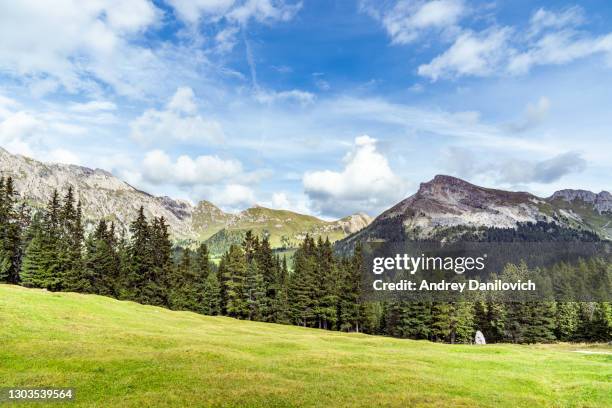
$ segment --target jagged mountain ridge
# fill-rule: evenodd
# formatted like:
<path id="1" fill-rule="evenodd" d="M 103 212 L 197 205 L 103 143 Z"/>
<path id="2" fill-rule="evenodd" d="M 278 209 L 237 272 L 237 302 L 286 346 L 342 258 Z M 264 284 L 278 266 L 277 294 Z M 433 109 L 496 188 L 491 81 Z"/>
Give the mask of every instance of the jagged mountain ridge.
<path id="1" fill-rule="evenodd" d="M 283 210 L 277 210 L 260 207 L 251 208 L 236 214 L 225 213 L 213 204 L 204 200 L 194 205 L 187 201 L 174 199 L 169 197 L 157 197 L 137 189 L 106 171 L 73 165 L 44 163 L 19 155 L 13 155 L 0 147 L 0 175 L 11 176 L 22 198 L 33 208 L 43 208 L 56 188 L 63 195 L 69 186 L 73 186 L 77 198 L 81 201 L 85 220 L 92 223 L 101 218 L 114 221 L 119 229 L 126 231 L 141 204 L 148 218 L 163 216 L 167 220 L 173 238 L 180 240 L 202 241 L 208 239 L 222 230 L 243 231 L 250 229 L 269 236 L 273 244 L 281 242 L 283 236 L 290 242 L 299 242 L 300 238 L 307 233 L 318 235 L 329 236 L 330 240 L 337 240 L 365 227 L 372 219 L 364 214 L 358 214 L 334 221 L 327 221 L 314 217 Z"/>
<path id="2" fill-rule="evenodd" d="M 561 227 L 592 232 L 604 239 L 612 239 L 612 195 L 605 191 L 597 194 L 583 190 L 562 190 L 547 198 L 541 198 L 526 192 L 514 192 L 481 187 L 451 176 L 439 175 L 427 183 L 422 183 L 416 193 L 382 213 L 366 228 L 342 240 L 341 245 L 374 240 L 391 240 L 408 238 L 423 239 L 431 238 L 446 230 L 459 227 L 492 228 L 516 228 L 519 224 L 540 222 L 553 223 Z"/>

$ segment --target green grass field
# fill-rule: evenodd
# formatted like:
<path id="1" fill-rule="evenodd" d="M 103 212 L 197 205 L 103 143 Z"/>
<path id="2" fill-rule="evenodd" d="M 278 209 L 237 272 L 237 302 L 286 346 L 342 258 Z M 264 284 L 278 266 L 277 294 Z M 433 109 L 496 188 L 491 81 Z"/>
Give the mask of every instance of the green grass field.
<path id="1" fill-rule="evenodd" d="M 489 345 L 485 346 L 447 345 L 354 334 L 347 334 L 279 325 L 241 321 L 220 317 L 208 317 L 186 312 L 176 312 L 98 296 L 47 292 L 0 284 L 0 387 L 75 387 L 77 399 L 66 406 L 133 407 L 170 406 L 183 407 L 211 406 L 321 406 L 532 407 L 612 407 L 612 354 L 609 346 L 561 345 L 516 346 L 512 345 Z M 602 354 L 583 354 L 572 352 L 577 349 L 597 351 Z"/>

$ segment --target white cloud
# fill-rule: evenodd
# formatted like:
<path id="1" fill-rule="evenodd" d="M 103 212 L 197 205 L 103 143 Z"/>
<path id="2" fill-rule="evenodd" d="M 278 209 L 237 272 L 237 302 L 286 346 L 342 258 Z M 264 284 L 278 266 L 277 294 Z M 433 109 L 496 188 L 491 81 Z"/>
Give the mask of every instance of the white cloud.
<path id="1" fill-rule="evenodd" d="M 253 190 L 249 187 L 239 184 L 229 184 L 221 188 L 216 189 L 211 193 L 210 198 L 214 203 L 224 208 L 231 210 L 235 210 L 253 206 L 257 201 Z"/>
<path id="2" fill-rule="evenodd" d="M 167 108 L 172 111 L 185 113 L 188 114 L 194 114 L 197 110 L 197 105 L 195 99 L 195 95 L 192 89 L 188 87 L 179 87 L 168 103 Z"/>
<path id="3" fill-rule="evenodd" d="M 45 157 L 45 161 L 54 163 L 71 164 L 80 165 L 82 162 L 78 155 L 68 150 L 62 148 L 58 148 L 50 151 Z"/>
<path id="4" fill-rule="evenodd" d="M 36 135 L 36 132 L 41 130 L 45 126 L 42 122 L 27 112 L 19 111 L 18 112 L 10 113 L 0 122 L 0 142 L 4 144 L 16 141 L 24 141 L 29 139 Z"/>
<path id="5" fill-rule="evenodd" d="M 487 180 L 497 185 L 514 186 L 534 183 L 547 184 L 553 183 L 570 174 L 582 172 L 586 167 L 586 161 L 581 154 L 572 151 L 559 154 L 546 159 L 531 160 L 520 157 L 497 157 L 495 161 L 488 160 L 487 155 L 459 147 L 451 147 L 444 152 L 442 163 L 450 173 L 458 176 L 472 179 Z"/>
<path id="6" fill-rule="evenodd" d="M 291 205 L 288 197 L 286 193 L 282 192 L 276 192 L 278 193 L 273 193 L 271 202 L 271 206 L 274 208 L 282 209 L 286 209 L 290 208 Z"/>
<path id="7" fill-rule="evenodd" d="M 283 0 L 172 0 L 168 1 L 176 11 L 179 18 L 190 24 L 196 24 L 208 19 L 209 20 L 216 21 L 223 17 L 233 22 L 245 25 L 251 19 L 261 22 L 272 21 L 288 21 L 298 12 L 301 7 L 301 2 L 293 4 L 289 4 Z"/>
<path id="8" fill-rule="evenodd" d="M 522 132 L 538 125 L 545 120 L 549 113 L 550 107 L 550 100 L 546 97 L 542 97 L 535 103 L 528 103 L 523 118 L 517 122 L 509 124 L 507 127 L 510 131 L 517 132 Z"/>
<path id="9" fill-rule="evenodd" d="M 235 160 L 225 160 L 215 156 L 205 155 L 197 157 L 193 159 L 185 155 L 181 155 L 174 161 L 164 152 L 160 150 L 154 150 L 146 153 L 142 166 L 143 177 L 146 181 L 156 184 L 177 184 L 183 186 L 211 185 L 235 176 L 242 172 L 242 168 L 241 163 Z"/>
<path id="10" fill-rule="evenodd" d="M 231 6 L 235 4 L 235 0 L 169 0 L 170 5 L 176 10 L 178 17 L 189 23 L 194 24 L 199 22 L 201 18 L 208 16 L 211 17 L 218 17 L 228 11 Z"/>
<path id="11" fill-rule="evenodd" d="M 558 29 L 570 26 L 578 26 L 586 20 L 582 8 L 574 6 L 558 12 L 553 12 L 540 7 L 532 16 L 530 20 L 530 27 L 529 34 L 533 36 L 546 29 L 553 28 Z"/>
<path id="12" fill-rule="evenodd" d="M 367 211 L 375 213 L 403 198 L 406 185 L 404 181 L 392 171 L 387 160 L 376 148 L 376 140 L 365 135 L 356 138 L 354 142 L 354 148 L 344 159 L 345 167 L 340 171 L 327 170 L 308 172 L 304 174 L 303 180 L 304 190 L 316 209 L 326 214 L 339 215 L 360 211 Z"/>
<path id="13" fill-rule="evenodd" d="M 505 28 L 493 28 L 481 33 L 476 33 L 469 31 L 462 33 L 448 50 L 433 59 L 430 63 L 419 66 L 418 71 L 420 75 L 428 77 L 435 81 L 441 77 L 462 76 L 466 75 L 485 76 L 493 73 L 507 56 L 507 43 L 512 30 Z"/>
<path id="14" fill-rule="evenodd" d="M 69 110 L 80 113 L 93 113 L 100 112 L 113 111 L 117 109 L 117 107 L 114 103 L 107 101 L 93 100 L 95 101 L 91 101 L 84 103 L 76 103 L 71 106 Z"/>
<path id="15" fill-rule="evenodd" d="M 244 25 L 251 19 L 261 22 L 272 21 L 288 21 L 292 19 L 302 6 L 301 2 L 289 4 L 282 0 L 247 0 L 230 11 L 227 15 L 228 18 Z"/>
<path id="16" fill-rule="evenodd" d="M 91 1 L 60 0 L 52 2 L 38 2 L 34 1 L 16 2 L 2 8 L 0 15 L 0 37 L 3 41 L 0 51 L 0 69 L 16 77 L 33 83 L 35 93 L 43 93 L 54 90 L 59 84 L 71 92 L 96 89 L 98 85 L 92 77 L 108 83 L 121 93 L 128 94 L 137 93 L 145 74 L 151 72 L 149 64 L 154 63 L 155 57 L 150 51 L 131 43 L 132 36 L 140 33 L 158 22 L 161 14 L 151 1 L 145 0 L 124 1 L 108 0 Z"/>
<path id="17" fill-rule="evenodd" d="M 197 113 L 197 107 L 193 92 L 190 88 L 180 87 L 175 93 L 164 110 L 149 109 L 131 123 L 131 135 L 134 139 L 143 143 L 160 142 L 175 140 L 192 143 L 208 142 L 217 143 L 224 139 L 224 134 L 220 123 L 213 120 L 207 120 Z"/>
<path id="18" fill-rule="evenodd" d="M 305 105 L 313 103 L 316 97 L 312 93 L 295 89 L 288 91 L 282 91 L 278 92 L 259 89 L 255 94 L 255 99 L 261 103 L 269 104 L 281 101 L 294 101 L 300 104 Z"/>
<path id="19" fill-rule="evenodd" d="M 381 10 L 380 3 L 371 4 L 365 3 L 361 4 L 362 9 L 381 22 L 393 44 L 407 44 L 415 41 L 425 32 L 433 29 L 441 31 L 454 29 L 459 20 L 466 12 L 463 0 L 436 0 L 424 1 L 400 0 L 392 8 Z"/>
<path id="20" fill-rule="evenodd" d="M 612 55 L 612 33 L 605 35 L 593 37 L 587 35 L 583 35 L 573 30 L 562 30 L 546 34 L 530 45 L 525 51 L 510 55 L 507 69 L 510 74 L 522 74 L 526 73 L 535 66 L 542 65 L 560 65 L 597 54 L 603 54 Z"/>
<path id="21" fill-rule="evenodd" d="M 215 35 L 216 49 L 218 52 L 223 53 L 231 51 L 237 43 L 236 37 L 240 28 L 231 26 L 224 29 L 220 31 Z"/>
<path id="22" fill-rule="evenodd" d="M 531 16 L 528 30 L 522 30 L 515 27 L 497 27 L 493 26 L 479 32 L 463 30 L 448 49 L 428 63 L 419 66 L 418 73 L 433 80 L 465 76 L 517 75 L 526 73 L 536 66 L 565 64 L 601 53 L 612 59 L 612 33 L 597 35 L 578 29 L 586 21 L 582 9 L 576 6 L 557 12 L 539 9 Z"/>

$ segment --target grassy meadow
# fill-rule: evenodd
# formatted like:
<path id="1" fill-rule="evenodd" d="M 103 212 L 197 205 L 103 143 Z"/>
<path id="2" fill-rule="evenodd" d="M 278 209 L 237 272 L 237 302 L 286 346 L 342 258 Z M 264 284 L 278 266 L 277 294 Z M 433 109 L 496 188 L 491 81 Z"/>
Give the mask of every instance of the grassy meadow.
<path id="1" fill-rule="evenodd" d="M 189 312 L 178 312 L 90 295 L 55 293 L 0 284 L 0 387 L 75 387 L 76 399 L 65 406 L 146 407 L 250 406 L 255 407 L 314 406 L 531 407 L 612 407 L 612 347 L 561 344 L 524 346 L 512 345 L 450 345 L 326 331 L 197 315 Z M 577 349 L 596 353 L 575 353 Z"/>

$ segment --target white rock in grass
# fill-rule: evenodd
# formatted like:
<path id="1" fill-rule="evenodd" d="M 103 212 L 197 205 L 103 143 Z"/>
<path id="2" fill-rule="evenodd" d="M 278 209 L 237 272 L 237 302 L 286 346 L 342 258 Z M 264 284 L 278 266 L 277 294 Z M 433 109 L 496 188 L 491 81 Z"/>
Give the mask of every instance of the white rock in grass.
<path id="1" fill-rule="evenodd" d="M 475 344 L 479 345 L 483 345 L 486 344 L 486 341 L 484 336 L 482 332 L 478 330 L 475 335 L 475 341 L 474 339 Z"/>

